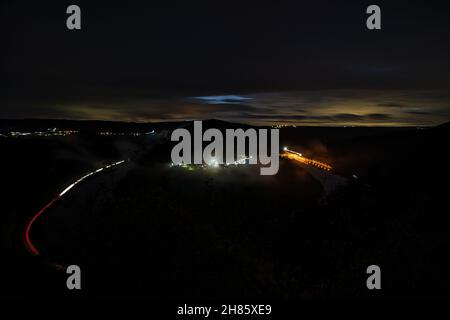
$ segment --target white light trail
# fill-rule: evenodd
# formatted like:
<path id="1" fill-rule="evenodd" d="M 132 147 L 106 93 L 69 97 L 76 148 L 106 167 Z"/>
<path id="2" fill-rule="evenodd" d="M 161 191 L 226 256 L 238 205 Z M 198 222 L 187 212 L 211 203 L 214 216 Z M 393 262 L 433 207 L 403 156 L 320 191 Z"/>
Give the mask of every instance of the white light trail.
<path id="1" fill-rule="evenodd" d="M 302 157 L 302 154 L 298 152 L 291 150 L 286 147 L 282 150 L 295 154 L 296 154 L 301 157 Z"/>
<path id="2" fill-rule="evenodd" d="M 71 185 L 64 190 L 64 191 L 59 194 L 60 198 L 62 196 L 75 186 L 77 182 L 72 184 Z"/>
<path id="3" fill-rule="evenodd" d="M 91 176 L 104 170 L 121 164 L 125 162 L 125 160 L 122 160 L 98 169 L 85 175 L 70 185 L 60 193 L 58 197 L 62 197 L 65 194 L 75 186 L 90 176 Z"/>

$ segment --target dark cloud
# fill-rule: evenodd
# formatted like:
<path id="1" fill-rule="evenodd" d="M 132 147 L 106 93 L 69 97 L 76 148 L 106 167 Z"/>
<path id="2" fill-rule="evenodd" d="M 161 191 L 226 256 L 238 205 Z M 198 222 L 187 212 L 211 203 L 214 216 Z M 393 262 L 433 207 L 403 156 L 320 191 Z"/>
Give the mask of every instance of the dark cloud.
<path id="1" fill-rule="evenodd" d="M 303 115 L 275 115 L 255 114 L 241 113 L 241 114 L 234 115 L 238 118 L 245 118 L 261 120 L 280 121 L 294 122 L 297 121 L 310 121 L 318 123 L 343 123 L 341 122 L 351 123 L 349 122 L 358 123 L 374 120 L 379 120 L 381 121 L 393 118 L 392 116 L 387 114 L 366 114 L 362 115 L 352 114 L 345 114 L 323 115 L 311 115 L 307 116 Z"/>
<path id="2" fill-rule="evenodd" d="M 384 120 L 391 119 L 392 117 L 392 115 L 388 114 L 376 113 L 372 113 L 374 114 L 369 114 L 366 116 L 370 119 L 375 120 Z"/>
<path id="3" fill-rule="evenodd" d="M 422 115 L 430 115 L 431 113 L 430 111 L 420 110 L 407 110 L 402 112 L 406 113 L 404 114 Z"/>
<path id="4" fill-rule="evenodd" d="M 390 102 L 386 103 L 380 103 L 377 105 L 381 107 L 385 107 L 400 108 L 405 107 L 405 105 L 401 103 L 397 103 Z"/>
<path id="5" fill-rule="evenodd" d="M 343 114 L 336 114 L 332 117 L 335 119 L 343 121 L 359 121 L 363 119 L 363 117 L 359 115 L 353 114 L 341 113 Z"/>

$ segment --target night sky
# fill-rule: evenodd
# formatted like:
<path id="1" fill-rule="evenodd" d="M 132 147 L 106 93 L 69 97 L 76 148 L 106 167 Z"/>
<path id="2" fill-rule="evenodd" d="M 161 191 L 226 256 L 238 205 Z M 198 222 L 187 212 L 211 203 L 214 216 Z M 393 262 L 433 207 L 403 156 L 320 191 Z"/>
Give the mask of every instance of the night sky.
<path id="1" fill-rule="evenodd" d="M 274 1 L 269 6 L 261 2 L 239 1 L 180 2 L 130 1 L 59 1 L 23 2 L 2 0 L 0 18 L 1 62 L 0 118 L 55 118 L 127 121 L 166 121 L 217 118 L 231 121 L 258 124 L 347 125 L 436 125 L 450 120 L 450 4 L 445 1 Z M 82 12 L 82 31 L 71 31 L 66 28 L 66 7 L 71 4 L 80 5 Z M 382 30 L 369 31 L 366 27 L 366 7 L 371 4 L 380 5 L 382 12 Z"/>

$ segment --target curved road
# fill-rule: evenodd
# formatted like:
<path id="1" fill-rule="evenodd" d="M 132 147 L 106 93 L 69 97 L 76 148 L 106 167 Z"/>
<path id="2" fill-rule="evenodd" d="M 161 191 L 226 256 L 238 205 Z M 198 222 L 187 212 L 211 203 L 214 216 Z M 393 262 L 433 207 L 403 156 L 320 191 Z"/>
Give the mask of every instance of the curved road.
<path id="1" fill-rule="evenodd" d="M 32 226 L 39 217 L 58 200 L 66 194 L 67 192 L 87 178 L 91 176 L 99 173 L 105 170 L 116 166 L 125 163 L 125 159 L 120 161 L 116 162 L 91 172 L 83 176 L 73 183 L 66 188 L 31 218 L 26 227 L 24 237 L 25 245 L 28 251 L 32 254 L 36 256 L 40 255 L 40 251 L 37 248 L 33 243 L 30 235 Z"/>

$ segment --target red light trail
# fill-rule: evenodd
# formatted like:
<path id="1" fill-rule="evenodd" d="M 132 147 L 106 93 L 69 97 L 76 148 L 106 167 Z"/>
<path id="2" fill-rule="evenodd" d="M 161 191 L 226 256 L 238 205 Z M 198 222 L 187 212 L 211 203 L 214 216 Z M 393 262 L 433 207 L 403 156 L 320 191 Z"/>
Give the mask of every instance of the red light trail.
<path id="1" fill-rule="evenodd" d="M 32 255 L 36 256 L 40 255 L 40 252 L 33 243 L 31 239 L 30 232 L 31 234 L 31 229 L 34 223 L 42 214 L 71 189 L 78 184 L 88 177 L 100 172 L 104 170 L 121 164 L 125 162 L 124 160 L 117 162 L 106 166 L 91 172 L 85 175 L 70 185 L 66 188 L 55 198 L 51 201 L 32 217 L 28 223 L 25 230 L 25 244 L 26 248 Z"/>

